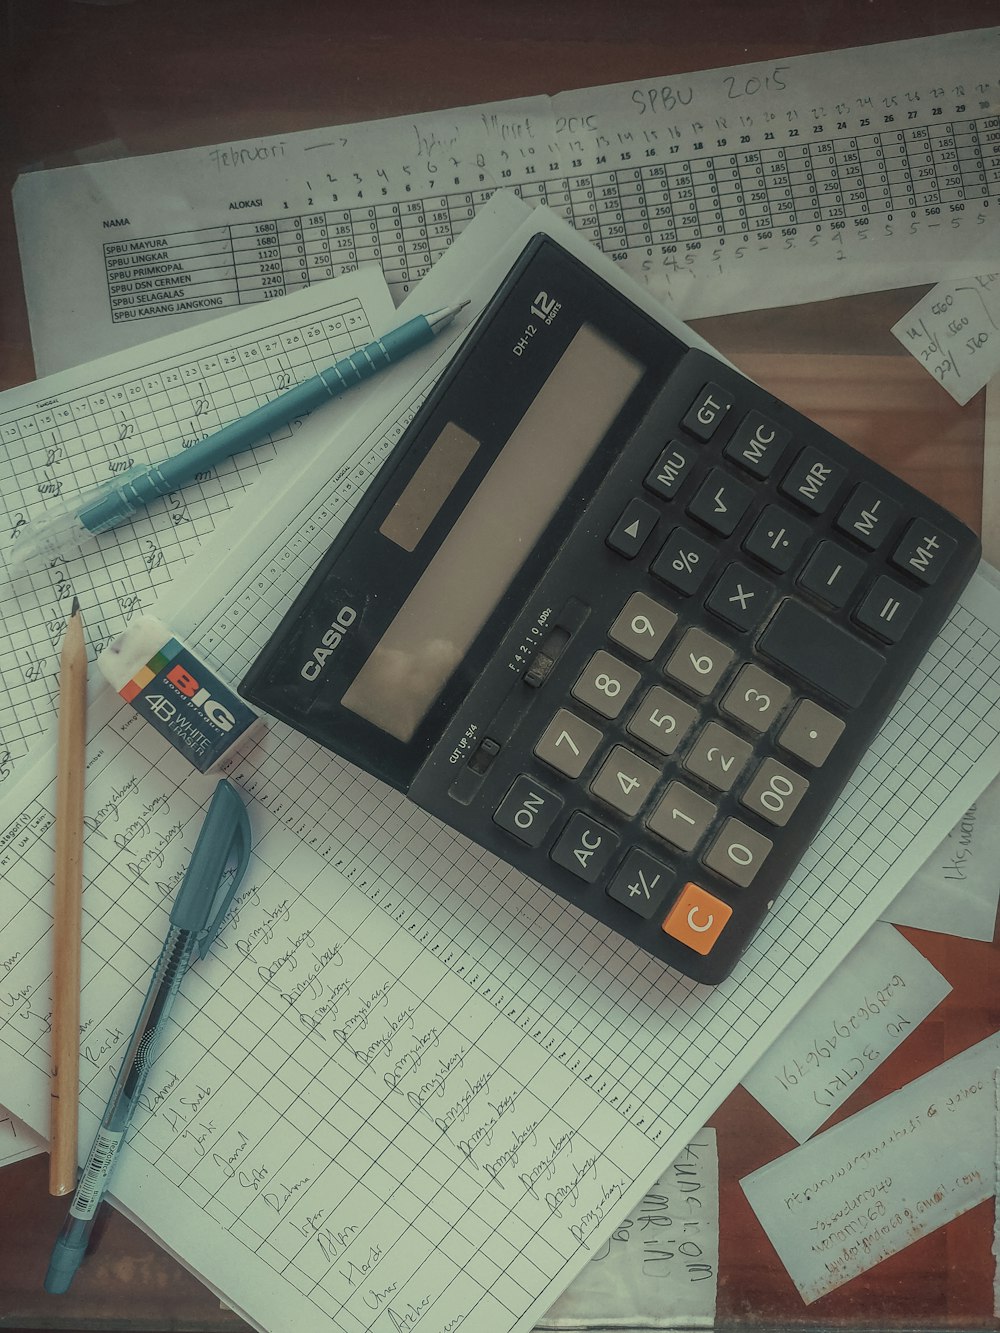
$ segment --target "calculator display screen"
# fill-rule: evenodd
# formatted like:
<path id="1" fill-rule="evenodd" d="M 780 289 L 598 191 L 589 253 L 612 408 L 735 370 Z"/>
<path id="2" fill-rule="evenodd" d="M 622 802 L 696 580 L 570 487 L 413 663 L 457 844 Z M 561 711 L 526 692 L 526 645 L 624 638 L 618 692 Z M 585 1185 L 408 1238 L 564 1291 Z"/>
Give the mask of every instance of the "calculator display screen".
<path id="1" fill-rule="evenodd" d="M 594 327 L 584 323 L 563 353 L 342 699 L 342 705 L 403 742 L 411 740 L 423 718 L 481 630 L 644 373 L 644 367 Z M 431 447 L 429 457 L 442 441 L 454 440 L 457 427 L 449 423 Z"/>
<path id="2" fill-rule="evenodd" d="M 453 423 L 449 423 L 441 432 L 379 528 L 380 533 L 408 552 L 414 550 L 481 444 Z"/>

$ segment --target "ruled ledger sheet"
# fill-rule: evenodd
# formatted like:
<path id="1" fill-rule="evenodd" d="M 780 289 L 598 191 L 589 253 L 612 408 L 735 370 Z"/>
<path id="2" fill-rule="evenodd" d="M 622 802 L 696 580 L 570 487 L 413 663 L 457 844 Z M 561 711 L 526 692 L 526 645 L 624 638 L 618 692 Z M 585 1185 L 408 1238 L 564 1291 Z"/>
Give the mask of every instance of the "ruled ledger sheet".
<path id="1" fill-rule="evenodd" d="M 1000 198 L 1000 28 L 989 29 L 676 75 L 521 99 L 26 174 L 16 182 L 14 202 L 36 362 L 46 371 L 343 273 L 364 262 L 379 262 L 397 302 L 408 293 L 500 187 L 550 208 L 686 319 L 978 274 L 996 260 Z"/>
<path id="2" fill-rule="evenodd" d="M 229 773 L 250 804 L 255 855 L 217 943 L 187 975 L 112 1187 L 119 1204 L 253 1323 L 274 1333 L 513 1332 L 529 1329 L 826 976 L 1000 767 L 1000 593 L 977 575 L 735 974 L 718 988 L 701 987 L 673 973 L 414 807 L 402 796 L 277 723 Z M 86 1145 L 100 1115 L 212 788 L 108 693 L 92 707 L 88 754 L 81 1144 Z M 207 553 L 204 585 L 163 612 L 203 655 L 237 679 L 262 645 L 433 378 L 447 349 L 430 347 L 394 369 L 345 430 L 249 524 L 234 526 Z M 47 1117 L 53 773 L 50 755 L 0 807 L 0 930 L 4 941 L 0 1003 L 0 1083 L 13 1111 L 44 1132 Z M 477 307 L 541 222 L 530 217 L 471 288 Z M 579 253 L 584 244 L 554 221 L 542 227 Z"/>
<path id="3" fill-rule="evenodd" d="M 202 473 L 187 486 L 139 512 L 80 551 L 74 547 L 21 566 L 10 563 L 21 530 L 47 512 L 121 476 L 126 469 L 178 453 L 338 360 L 394 325 L 394 307 L 380 270 L 373 266 L 281 301 L 236 311 L 208 325 L 175 334 L 0 393 L 0 679 L 0 789 L 9 784 L 56 719 L 58 663 L 69 598 L 79 596 L 91 660 L 132 618 L 161 598 L 187 562 L 263 472 L 297 470 L 317 431 L 320 438 L 351 410 L 349 395 L 264 436 L 255 446 Z"/>

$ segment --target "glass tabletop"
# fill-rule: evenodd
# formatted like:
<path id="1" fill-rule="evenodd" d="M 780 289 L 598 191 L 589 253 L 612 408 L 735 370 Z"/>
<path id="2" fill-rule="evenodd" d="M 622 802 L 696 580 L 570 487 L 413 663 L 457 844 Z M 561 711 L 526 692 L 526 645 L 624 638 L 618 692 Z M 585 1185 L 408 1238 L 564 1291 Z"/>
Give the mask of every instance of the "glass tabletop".
<path id="1" fill-rule="evenodd" d="M 0 156 L 8 192 L 19 172 L 108 157 L 135 155 L 513 97 L 806 53 L 995 23 L 996 4 L 957 0 L 944 16 L 930 2 L 865 5 L 836 0 L 740 7 L 709 0 L 695 10 L 628 0 L 612 8 L 587 0 L 572 3 L 452 6 L 441 0 L 416 8 L 396 0 L 366 14 L 312 0 L 276 4 L 182 0 L 168 9 L 141 1 L 9 0 L 0 21 L 0 46 L 6 47 L 5 131 Z M 985 394 L 960 408 L 889 332 L 928 288 L 889 288 L 875 267 L 866 293 L 778 308 L 694 319 L 691 325 L 746 375 L 940 502 L 978 531 L 981 523 Z M 740 1180 L 794 1148 L 795 1141 L 743 1087 L 736 1088 L 711 1117 L 719 1152 L 720 1240 L 716 1326 L 721 1329 L 976 1329 L 994 1326 L 993 1201 L 980 1204 L 810 1305 L 803 1302 L 746 1199 Z M 45 1154 L 0 1169 L 0 1327 L 228 1330 L 245 1327 L 239 1316 L 130 1220 L 106 1209 L 92 1254 L 65 1298 L 45 1297 L 40 1281 L 67 1202 L 47 1195 Z M 901 932 L 950 984 L 950 993 L 926 1020 L 848 1098 L 828 1123 L 838 1123 L 998 1030 L 1000 1011 L 997 944 L 901 926 Z M 0 212 L 0 388 L 31 380 L 34 366 L 12 210 Z"/>

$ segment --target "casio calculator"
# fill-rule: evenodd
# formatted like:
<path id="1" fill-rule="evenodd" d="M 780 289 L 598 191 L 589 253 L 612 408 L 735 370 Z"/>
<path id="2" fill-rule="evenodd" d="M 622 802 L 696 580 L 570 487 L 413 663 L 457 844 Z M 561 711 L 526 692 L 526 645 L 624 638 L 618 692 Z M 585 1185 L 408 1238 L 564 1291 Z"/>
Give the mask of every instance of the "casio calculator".
<path id="1" fill-rule="evenodd" d="M 425 809 L 609 928 L 698 982 L 717 983 L 731 971 L 951 609 L 980 558 L 979 539 L 951 514 L 707 353 L 687 345 L 546 234 L 531 240 L 241 684 L 245 698 L 403 792 Z"/>

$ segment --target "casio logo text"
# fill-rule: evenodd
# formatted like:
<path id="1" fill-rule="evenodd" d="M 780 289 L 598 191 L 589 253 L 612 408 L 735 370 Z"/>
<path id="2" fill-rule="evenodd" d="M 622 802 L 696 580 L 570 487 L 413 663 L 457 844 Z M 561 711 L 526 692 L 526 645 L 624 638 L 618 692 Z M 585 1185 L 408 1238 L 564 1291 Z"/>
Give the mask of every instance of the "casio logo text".
<path id="1" fill-rule="evenodd" d="M 340 644 L 349 628 L 356 621 L 357 615 L 355 608 L 345 605 L 339 611 L 335 619 L 324 633 L 319 644 L 313 649 L 311 657 L 302 665 L 300 674 L 308 681 L 317 681 L 327 660 Z"/>

